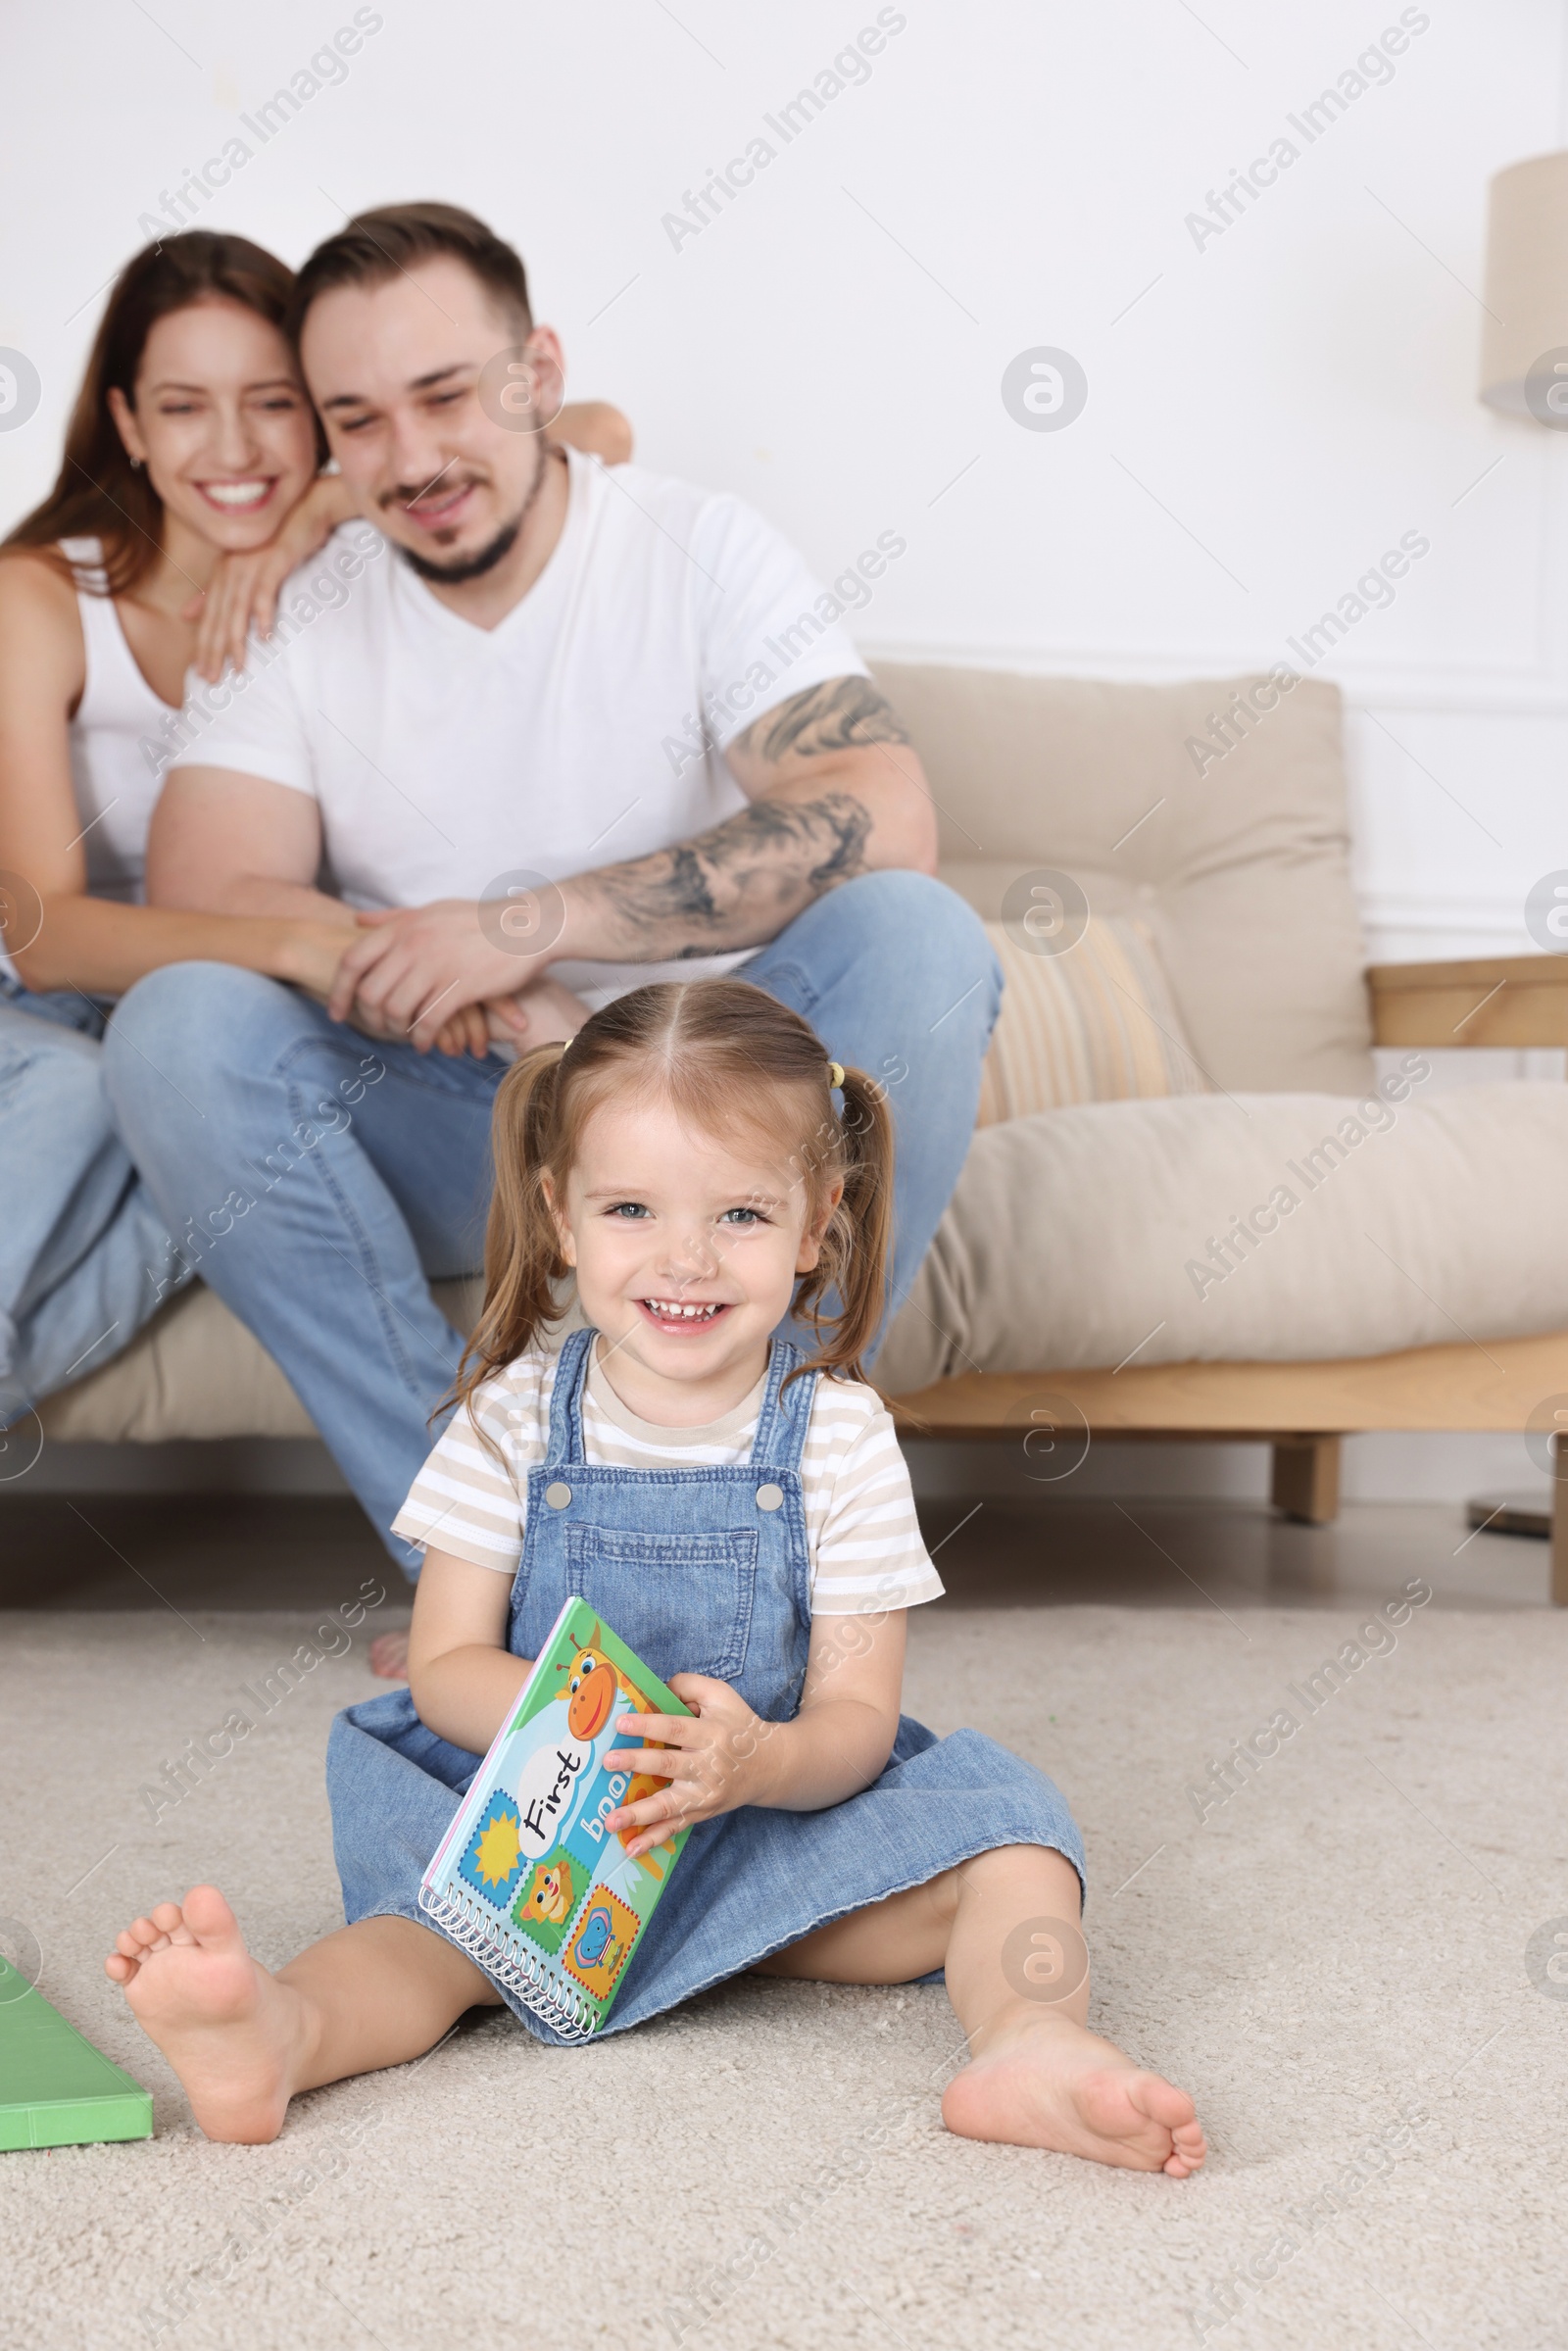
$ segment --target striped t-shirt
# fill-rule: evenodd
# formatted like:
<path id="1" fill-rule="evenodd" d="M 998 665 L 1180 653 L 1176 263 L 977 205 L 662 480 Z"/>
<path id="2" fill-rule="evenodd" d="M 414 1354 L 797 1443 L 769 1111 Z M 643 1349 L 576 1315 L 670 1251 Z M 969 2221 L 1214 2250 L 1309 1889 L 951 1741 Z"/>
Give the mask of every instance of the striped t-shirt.
<path id="1" fill-rule="evenodd" d="M 861 1383 L 822 1377 L 817 1380 L 801 1461 L 813 1614 L 867 1614 L 936 1599 L 944 1590 L 920 1535 L 908 1474 L 888 1413 L 873 1390 Z M 557 1356 L 530 1350 L 479 1387 L 468 1410 L 456 1413 L 412 1489 L 392 1530 L 409 1542 L 513 1577 L 521 1555 L 528 1471 L 544 1461 Z M 728 1414 L 709 1426 L 668 1429 L 640 1419 L 618 1398 L 596 1358 L 584 1386 L 583 1430 L 587 1460 L 597 1465 L 641 1469 L 742 1464 L 750 1458 L 766 1377 Z M 500 1459 L 482 1444 L 473 1422 L 499 1446 Z"/>

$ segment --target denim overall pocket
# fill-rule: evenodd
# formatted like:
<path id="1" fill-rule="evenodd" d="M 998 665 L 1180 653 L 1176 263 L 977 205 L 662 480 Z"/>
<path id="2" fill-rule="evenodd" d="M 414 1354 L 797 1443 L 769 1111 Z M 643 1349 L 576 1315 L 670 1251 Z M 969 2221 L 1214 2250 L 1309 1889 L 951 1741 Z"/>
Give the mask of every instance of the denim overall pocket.
<path id="1" fill-rule="evenodd" d="M 567 1589 L 579 1595 L 665 1681 L 673 1673 L 694 1672 L 728 1682 L 740 1678 L 746 1663 L 756 1589 L 759 1538 L 755 1528 L 671 1536 L 571 1523 L 564 1528 Z"/>

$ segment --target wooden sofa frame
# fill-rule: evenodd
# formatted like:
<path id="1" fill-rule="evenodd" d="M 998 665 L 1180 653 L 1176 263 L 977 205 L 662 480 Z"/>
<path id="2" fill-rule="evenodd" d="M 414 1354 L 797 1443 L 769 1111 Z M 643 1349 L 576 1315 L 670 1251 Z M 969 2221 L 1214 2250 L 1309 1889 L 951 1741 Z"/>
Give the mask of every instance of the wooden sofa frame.
<path id="1" fill-rule="evenodd" d="M 1316 1524 L 1337 1516 L 1341 1435 L 1376 1431 L 1524 1432 L 1530 1414 L 1549 1396 L 1568 1393 L 1568 1331 L 1524 1339 L 1456 1338 L 1455 1343 L 1378 1357 L 1305 1362 L 1195 1362 L 1116 1369 L 961 1375 L 889 1400 L 897 1421 L 911 1436 L 1024 1440 L 1044 1394 L 1081 1414 L 1092 1440 L 1260 1442 L 1273 1447 L 1272 1500 L 1287 1516 Z M 1367 972 L 1375 1044 L 1393 1047 L 1568 1047 L 1568 957 L 1542 955 L 1373 966 Z M 1568 1606 L 1568 1460 L 1554 1474 L 1550 1587 L 1553 1603 Z"/>

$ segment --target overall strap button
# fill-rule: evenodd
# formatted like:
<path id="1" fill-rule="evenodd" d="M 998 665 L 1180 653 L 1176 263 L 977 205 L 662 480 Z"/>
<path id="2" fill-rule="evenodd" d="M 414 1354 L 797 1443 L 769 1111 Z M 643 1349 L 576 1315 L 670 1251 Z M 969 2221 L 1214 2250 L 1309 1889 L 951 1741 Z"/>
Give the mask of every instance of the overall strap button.
<path id="1" fill-rule="evenodd" d="M 759 1508 L 767 1512 L 777 1511 L 782 1505 L 784 1500 L 783 1490 L 775 1483 L 765 1483 L 757 1490 L 756 1500 Z"/>
<path id="2" fill-rule="evenodd" d="M 551 1508 L 557 1510 L 564 1509 L 571 1501 L 571 1488 L 564 1482 L 557 1481 L 552 1483 L 545 1489 L 544 1499 Z"/>

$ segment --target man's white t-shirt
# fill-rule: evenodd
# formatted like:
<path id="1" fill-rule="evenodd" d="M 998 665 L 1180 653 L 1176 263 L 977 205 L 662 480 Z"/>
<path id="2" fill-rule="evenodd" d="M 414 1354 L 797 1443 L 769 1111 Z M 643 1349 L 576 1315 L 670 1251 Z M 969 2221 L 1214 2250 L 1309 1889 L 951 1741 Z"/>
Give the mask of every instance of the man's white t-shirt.
<path id="1" fill-rule="evenodd" d="M 501 897 L 525 874 L 557 880 L 669 847 L 721 821 L 747 805 L 720 754 L 761 712 L 827 679 L 866 672 L 837 615 L 841 609 L 783 539 L 744 502 L 626 466 L 609 469 L 571 450 L 567 514 L 560 540 L 538 581 L 494 629 L 481 629 L 452 612 L 368 523 L 350 523 L 284 586 L 273 639 L 252 646 L 245 673 L 188 695 L 175 764 L 232 768 L 313 796 L 319 807 L 327 867 L 335 888 L 356 908 Z M 752 950 L 667 963 L 560 962 L 553 975 L 595 1006 L 637 984 L 734 969 Z"/>

